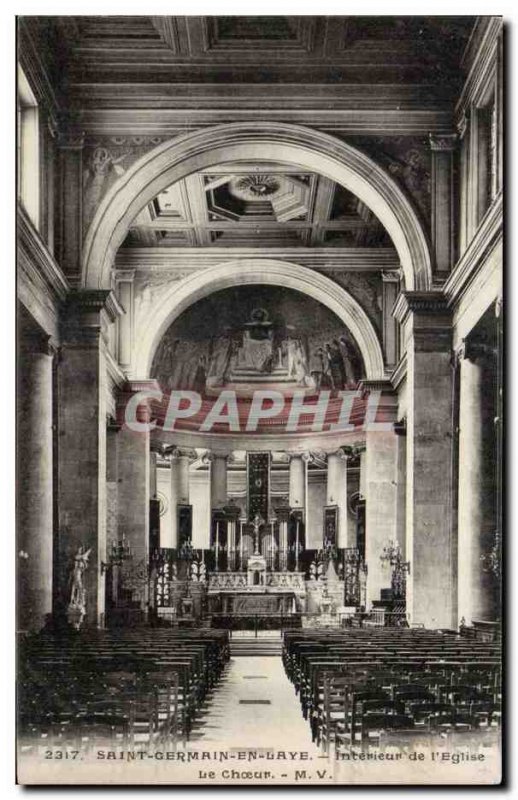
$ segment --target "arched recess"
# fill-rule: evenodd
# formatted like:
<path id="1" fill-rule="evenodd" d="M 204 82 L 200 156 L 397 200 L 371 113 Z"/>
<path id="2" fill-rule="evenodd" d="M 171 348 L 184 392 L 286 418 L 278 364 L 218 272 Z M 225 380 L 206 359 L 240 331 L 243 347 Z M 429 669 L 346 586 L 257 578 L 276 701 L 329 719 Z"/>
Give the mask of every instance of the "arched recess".
<path id="1" fill-rule="evenodd" d="M 110 272 L 114 257 L 137 213 L 160 192 L 169 185 L 200 169 L 240 160 L 274 161 L 298 166 L 303 170 L 314 171 L 338 182 L 364 202 L 375 214 L 387 230 L 399 255 L 407 290 L 427 290 L 432 282 L 431 261 L 426 237 L 410 202 L 402 190 L 384 170 L 366 154 L 326 134 L 305 127 L 281 123 L 254 122 L 222 125 L 187 134 L 159 145 L 136 162 L 109 190 L 99 206 L 86 236 L 83 252 L 83 286 L 90 288 L 110 288 Z"/>
<path id="2" fill-rule="evenodd" d="M 238 285 L 267 284 L 291 288 L 310 296 L 330 309 L 341 320 L 355 339 L 363 358 L 367 379 L 382 378 L 384 373 L 383 355 L 380 343 L 373 326 L 364 310 L 355 299 L 342 288 L 325 276 L 311 269 L 292 263 L 271 259 L 240 259 L 223 263 L 195 273 L 180 281 L 173 283 L 147 311 L 145 318 L 138 318 L 139 334 L 135 349 L 134 360 L 131 370 L 132 378 L 149 378 L 149 372 L 154 354 L 162 337 L 169 326 L 183 311 L 195 302 L 219 290 Z"/>

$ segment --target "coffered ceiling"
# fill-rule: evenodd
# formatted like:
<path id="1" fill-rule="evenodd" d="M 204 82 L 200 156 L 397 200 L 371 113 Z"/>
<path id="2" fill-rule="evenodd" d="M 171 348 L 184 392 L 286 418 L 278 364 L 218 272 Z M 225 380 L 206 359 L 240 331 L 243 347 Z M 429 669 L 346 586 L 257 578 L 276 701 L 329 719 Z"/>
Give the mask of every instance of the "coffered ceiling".
<path id="1" fill-rule="evenodd" d="M 390 246 L 390 239 L 374 214 L 355 196 L 324 176 L 300 171 L 280 164 L 255 162 L 248 164 L 225 164 L 218 168 L 198 172 L 169 187 L 157 196 L 135 219 L 125 242 L 125 247 L 319 247 L 375 247 Z"/>
<path id="2" fill-rule="evenodd" d="M 452 99 L 462 80 L 462 60 L 476 17 L 258 16 L 156 17 L 140 16 L 74 16 L 65 17 L 22 17 L 19 30 L 33 41 L 40 57 L 52 63 L 48 73 L 54 75 L 71 120 L 85 131 L 98 134 L 127 132 L 152 134 L 167 133 L 215 123 L 265 117 L 316 125 L 325 130 L 362 133 L 377 130 L 417 134 L 444 131 L 451 127 Z"/>

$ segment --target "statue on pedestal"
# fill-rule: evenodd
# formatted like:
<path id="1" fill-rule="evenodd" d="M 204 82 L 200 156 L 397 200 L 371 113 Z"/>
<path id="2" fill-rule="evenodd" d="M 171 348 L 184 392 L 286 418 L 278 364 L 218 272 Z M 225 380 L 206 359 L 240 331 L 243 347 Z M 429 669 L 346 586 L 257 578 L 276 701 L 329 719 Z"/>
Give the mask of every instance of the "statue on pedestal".
<path id="1" fill-rule="evenodd" d="M 86 613 L 86 591 L 83 582 L 83 575 L 88 565 L 91 548 L 87 550 L 81 545 L 78 550 L 74 558 L 74 565 L 71 580 L 71 593 L 70 600 L 67 611 L 67 617 L 68 621 L 76 630 L 80 629 L 83 620 Z"/>

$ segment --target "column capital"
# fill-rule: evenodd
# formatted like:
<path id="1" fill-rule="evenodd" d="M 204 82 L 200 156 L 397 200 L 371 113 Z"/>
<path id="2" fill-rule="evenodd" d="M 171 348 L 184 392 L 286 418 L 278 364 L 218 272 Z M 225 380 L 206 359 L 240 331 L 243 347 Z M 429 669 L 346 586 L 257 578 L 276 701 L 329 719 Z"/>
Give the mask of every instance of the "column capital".
<path id="1" fill-rule="evenodd" d="M 300 459 L 306 463 L 310 463 L 313 459 L 313 457 L 310 451 L 297 451 L 295 452 L 291 452 L 287 453 L 288 459 L 291 464 L 291 460 Z"/>
<path id="2" fill-rule="evenodd" d="M 187 458 L 191 461 L 195 461 L 197 459 L 197 455 L 195 450 L 191 448 L 186 448 L 173 445 L 166 448 L 163 452 L 164 456 L 172 463 L 177 462 L 182 458 Z"/>
<path id="3" fill-rule="evenodd" d="M 59 351 L 59 347 L 56 341 L 53 337 L 42 332 L 41 334 L 37 332 L 22 336 L 20 343 L 20 352 L 29 355 L 46 355 L 50 357 L 57 355 Z"/>
<path id="4" fill-rule="evenodd" d="M 221 460 L 228 461 L 231 457 L 231 453 L 227 452 L 220 452 L 212 450 L 205 452 L 201 457 L 202 463 L 205 465 L 213 464 L 216 459 Z"/>
<path id="5" fill-rule="evenodd" d="M 160 387 L 157 381 L 153 379 L 142 379 L 140 380 L 127 380 L 118 390 L 116 399 L 117 417 L 117 422 L 122 426 L 128 401 L 133 396 L 139 393 L 154 392 L 160 392 Z M 155 398 L 149 397 L 144 397 L 139 401 L 137 413 L 137 420 L 140 422 L 151 422 L 152 405 Z"/>
<path id="6" fill-rule="evenodd" d="M 114 279 L 117 284 L 125 282 L 133 282 L 135 277 L 136 272 L 136 268 L 117 268 L 114 275 Z"/>
<path id="7" fill-rule="evenodd" d="M 429 142 L 432 152 L 453 152 L 457 145 L 458 141 L 458 135 L 455 133 L 449 134 L 437 135 L 429 134 Z"/>
<path id="8" fill-rule="evenodd" d="M 383 283 L 392 283 L 397 284 L 402 280 L 403 274 L 402 270 L 403 269 L 399 268 L 395 270 L 383 270 L 381 273 Z"/>
<path id="9" fill-rule="evenodd" d="M 57 131 L 57 144 L 60 149 L 77 150 L 81 150 L 84 148 L 85 138 L 85 132 L 71 129 L 65 129 Z"/>
<path id="10" fill-rule="evenodd" d="M 325 453 L 325 457 L 328 458 L 331 456 L 335 456 L 342 460 L 346 462 L 350 459 L 353 454 L 354 448 L 351 446 L 340 446 L 335 450 Z"/>

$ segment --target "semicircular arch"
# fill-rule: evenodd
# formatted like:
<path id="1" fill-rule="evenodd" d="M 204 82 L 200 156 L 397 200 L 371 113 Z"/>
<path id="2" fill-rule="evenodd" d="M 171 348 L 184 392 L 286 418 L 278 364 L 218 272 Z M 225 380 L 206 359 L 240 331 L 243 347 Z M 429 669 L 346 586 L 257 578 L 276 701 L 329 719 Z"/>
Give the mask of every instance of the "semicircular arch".
<path id="1" fill-rule="evenodd" d="M 367 379 L 382 378 L 384 373 L 383 354 L 379 340 L 371 321 L 362 306 L 344 289 L 322 274 L 294 263 L 271 259 L 239 259 L 219 264 L 195 273 L 172 285 L 161 294 L 158 300 L 147 309 L 145 318 L 138 318 L 139 336 L 136 345 L 131 373 L 134 378 L 148 378 L 155 352 L 165 332 L 175 319 L 192 304 L 217 291 L 238 285 L 271 285 L 294 289 L 313 298 L 328 308 L 342 321 L 357 343 L 364 363 Z"/>
<path id="2" fill-rule="evenodd" d="M 254 123 L 220 125 L 183 135 L 159 145 L 134 163 L 128 171 L 116 181 L 100 203 L 86 236 L 83 251 L 83 286 L 90 288 L 109 288 L 111 270 L 115 255 L 136 215 L 157 195 L 168 186 L 200 169 L 234 161 L 273 161 L 292 165 L 324 175 L 352 192 L 370 208 L 387 230 L 398 253 L 408 290 L 427 290 L 432 284 L 431 261 L 427 239 L 411 203 L 393 178 L 368 155 L 329 135 L 302 126 L 280 123 Z"/>

